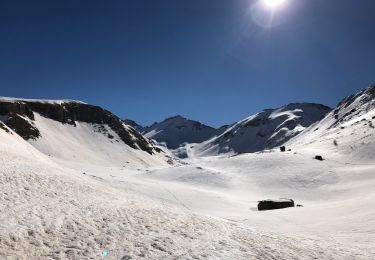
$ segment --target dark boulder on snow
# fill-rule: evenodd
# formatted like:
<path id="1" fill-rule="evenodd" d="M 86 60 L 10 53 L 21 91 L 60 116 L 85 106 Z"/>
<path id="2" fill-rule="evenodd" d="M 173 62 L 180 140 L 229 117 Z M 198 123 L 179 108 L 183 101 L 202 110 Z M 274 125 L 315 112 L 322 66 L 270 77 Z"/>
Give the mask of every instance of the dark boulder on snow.
<path id="1" fill-rule="evenodd" d="M 259 211 L 270 210 L 281 209 L 295 206 L 294 201 L 291 199 L 285 199 L 273 200 L 267 199 L 269 200 L 265 200 L 259 201 L 258 205 L 258 209 Z"/>
<path id="2" fill-rule="evenodd" d="M 318 155 L 316 155 L 314 159 L 321 161 L 323 161 L 324 160 L 322 156 Z"/>
<path id="3" fill-rule="evenodd" d="M 280 149 L 281 152 L 285 152 L 286 151 L 286 147 L 285 146 L 281 146 Z"/>

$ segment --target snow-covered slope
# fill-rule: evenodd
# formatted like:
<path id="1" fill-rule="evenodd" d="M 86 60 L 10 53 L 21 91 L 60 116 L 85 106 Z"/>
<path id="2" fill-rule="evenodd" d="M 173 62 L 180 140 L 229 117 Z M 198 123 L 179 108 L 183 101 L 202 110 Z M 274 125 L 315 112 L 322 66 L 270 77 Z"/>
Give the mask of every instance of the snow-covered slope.
<path id="1" fill-rule="evenodd" d="M 90 165 L 119 165 L 129 168 L 134 168 L 166 165 L 167 155 L 150 140 L 144 137 L 131 127 L 123 123 L 121 119 L 102 108 L 75 101 L 61 100 L 26 100 L 6 98 L 0 98 L 0 120 L 17 134 L 26 140 L 41 152 L 50 157 L 61 162 Z"/>
<path id="2" fill-rule="evenodd" d="M 165 143 L 167 147 L 171 149 L 175 149 L 179 147 L 185 143 L 199 143 L 204 141 L 216 135 L 218 131 L 217 129 L 204 125 L 199 122 L 190 120 L 185 118 L 181 116 L 176 116 L 166 119 L 159 123 L 154 123 L 152 126 L 144 128 L 143 132 L 147 138 L 153 139 L 160 143 Z"/>
<path id="3" fill-rule="evenodd" d="M 70 104 L 66 109 L 55 111 L 56 105 L 66 107 L 66 102 L 47 102 L 48 108 L 20 101 L 11 101 L 5 106 L 0 102 L 0 243 L 0 259 L 267 259 L 374 259 L 375 247 L 374 173 L 375 167 L 373 156 L 374 91 L 372 87 L 346 100 L 322 120 L 295 137 L 286 144 L 292 147 L 292 152 L 269 151 L 228 157 L 188 157 L 184 164 L 166 165 L 161 152 L 144 150 L 135 142 L 133 148 L 124 141 L 142 141 L 133 136 L 129 139 L 110 121 L 100 121 L 97 112 L 92 115 L 72 112 Z M 259 199 L 291 198 L 304 206 L 280 210 L 260 212 L 255 209 Z M 301 119 L 300 109 L 272 110 L 264 122 L 276 122 L 278 117 L 285 118 L 279 124 L 286 126 L 289 118 Z M 312 159 L 317 152 L 327 159 L 320 161 Z M 350 142 L 355 142 L 355 149 L 347 153 Z M 152 150 L 158 148 L 145 138 Z M 332 137 L 341 136 L 334 145 Z M 124 131 L 132 128 L 125 124 Z"/>
<path id="4" fill-rule="evenodd" d="M 325 118 L 306 129 L 302 134 L 291 140 L 287 145 L 300 149 L 306 149 L 319 151 L 323 151 L 325 156 L 344 156 L 348 158 L 358 160 L 375 161 L 375 84 L 366 89 L 348 97 L 339 103 L 338 107 L 329 113 Z"/>
<path id="5" fill-rule="evenodd" d="M 151 171 L 144 170 L 136 172 L 114 166 L 98 165 L 85 174 L 71 167 L 63 167 L 41 152 L 0 122 L 0 186 L 1 190 L 0 205 L 0 259 L 7 259 L 260 259 L 372 259 L 375 252 L 373 244 L 374 209 L 370 206 L 373 199 L 372 166 L 351 168 L 332 162 L 318 162 L 305 155 L 296 155 L 289 153 L 250 154 L 224 159 L 213 158 L 185 166 L 173 167 Z M 254 210 L 256 199 L 290 195 L 298 202 L 302 202 L 306 207 L 270 212 L 259 212 Z M 36 124 L 43 134 L 43 125 L 51 122 L 41 123 L 36 115 Z"/>
<path id="6" fill-rule="evenodd" d="M 266 109 L 235 124 L 230 126 L 224 133 L 194 147 L 194 153 L 197 155 L 213 155 L 221 153 L 238 153 L 255 152 L 276 147 L 281 145 L 301 133 L 304 129 L 317 121 L 321 120 L 331 109 L 323 105 L 310 103 L 293 103 L 277 109 Z"/>

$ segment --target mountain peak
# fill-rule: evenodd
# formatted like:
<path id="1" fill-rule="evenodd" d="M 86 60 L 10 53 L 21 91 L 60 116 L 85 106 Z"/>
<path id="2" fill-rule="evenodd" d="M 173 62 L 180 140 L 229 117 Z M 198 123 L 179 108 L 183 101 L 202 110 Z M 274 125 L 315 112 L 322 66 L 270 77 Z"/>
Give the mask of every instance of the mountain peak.
<path id="1" fill-rule="evenodd" d="M 167 118 L 164 120 L 163 119 L 163 123 L 165 121 L 169 121 L 182 120 L 188 120 L 188 119 L 180 115 L 175 115 L 177 116 L 172 116 Z"/>
<path id="2" fill-rule="evenodd" d="M 144 129 L 144 133 L 147 137 L 155 140 L 161 143 L 165 143 L 168 148 L 175 149 L 179 147 L 185 143 L 199 143 L 204 141 L 215 135 L 217 131 L 216 129 L 193 120 L 188 119 L 180 115 L 176 115 L 168 118 L 159 123 L 155 123 L 149 127 Z"/>

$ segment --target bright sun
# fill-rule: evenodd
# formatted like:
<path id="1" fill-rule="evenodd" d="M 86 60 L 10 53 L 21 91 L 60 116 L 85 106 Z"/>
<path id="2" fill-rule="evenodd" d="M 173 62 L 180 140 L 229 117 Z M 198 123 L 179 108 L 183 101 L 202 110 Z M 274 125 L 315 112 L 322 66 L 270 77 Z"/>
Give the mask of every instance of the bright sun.
<path id="1" fill-rule="evenodd" d="M 263 0 L 266 6 L 270 7 L 271 8 L 275 8 L 283 4 L 286 0 Z"/>

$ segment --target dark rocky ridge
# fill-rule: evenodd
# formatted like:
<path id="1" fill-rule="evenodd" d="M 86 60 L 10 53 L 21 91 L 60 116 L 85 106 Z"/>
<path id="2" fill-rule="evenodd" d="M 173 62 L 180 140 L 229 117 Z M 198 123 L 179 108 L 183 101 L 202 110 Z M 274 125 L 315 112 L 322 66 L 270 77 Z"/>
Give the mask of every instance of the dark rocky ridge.
<path id="1" fill-rule="evenodd" d="M 37 128 L 33 125 L 34 117 L 34 111 L 47 118 L 66 124 L 75 125 L 75 121 L 96 124 L 106 124 L 118 135 L 125 144 L 135 149 L 140 149 L 150 154 L 157 152 L 161 152 L 160 148 L 155 147 L 153 143 L 144 137 L 132 127 L 126 126 L 121 119 L 110 112 L 100 107 L 77 102 L 63 102 L 59 103 L 55 102 L 46 102 L 23 100 L 19 100 L 15 101 L 0 101 L 0 115 L 9 117 L 4 122 L 5 124 L 26 140 L 39 138 L 40 134 Z"/>

